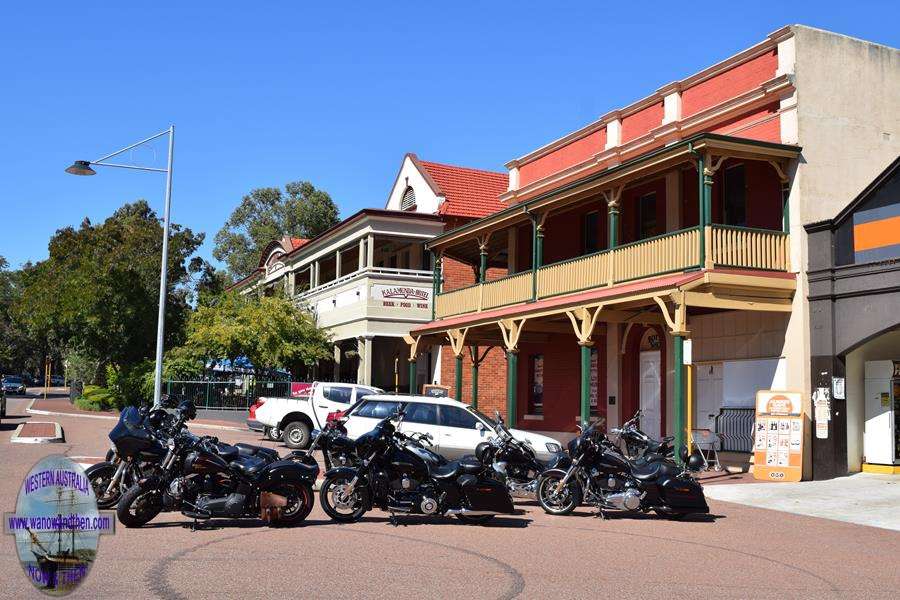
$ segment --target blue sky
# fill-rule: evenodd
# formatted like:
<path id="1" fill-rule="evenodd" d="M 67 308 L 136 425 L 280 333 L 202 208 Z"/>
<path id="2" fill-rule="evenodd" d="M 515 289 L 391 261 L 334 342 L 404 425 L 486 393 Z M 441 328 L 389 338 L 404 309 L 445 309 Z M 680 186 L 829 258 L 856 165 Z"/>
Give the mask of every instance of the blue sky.
<path id="1" fill-rule="evenodd" d="M 47 256 L 47 241 L 57 228 L 78 224 L 86 216 L 99 222 L 124 202 L 145 197 L 161 214 L 163 175 L 108 169 L 91 178 L 72 177 L 62 171 L 76 158 L 92 159 L 176 124 L 173 220 L 208 234 L 200 254 L 210 257 L 213 237 L 246 191 L 305 178 L 331 193 L 345 217 L 365 206 L 382 206 L 403 154 L 409 150 L 428 160 L 501 170 L 504 163 L 657 89 L 755 43 L 784 24 L 801 23 L 900 47 L 900 2 L 817 2 L 777 3 L 563 3 L 300 3 L 160 2 L 123 5 L 18 3 L 5 8 L 0 27 L 0 49 L 5 63 L 0 108 L 4 124 L 0 147 L 5 165 L 0 207 L 4 224 L 0 252 L 14 266 Z M 143 164 L 164 166 L 165 144 L 129 158 Z"/>

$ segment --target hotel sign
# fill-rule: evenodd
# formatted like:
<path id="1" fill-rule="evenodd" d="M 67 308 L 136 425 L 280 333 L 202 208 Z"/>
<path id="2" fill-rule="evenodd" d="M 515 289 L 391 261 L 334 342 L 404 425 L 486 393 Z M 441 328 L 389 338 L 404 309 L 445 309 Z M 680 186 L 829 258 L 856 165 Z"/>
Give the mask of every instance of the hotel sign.
<path id="1" fill-rule="evenodd" d="M 432 290 L 428 288 L 424 288 L 398 285 L 396 286 L 386 285 L 371 285 L 371 296 L 373 300 L 381 306 L 393 308 L 412 309 L 430 309 Z"/>

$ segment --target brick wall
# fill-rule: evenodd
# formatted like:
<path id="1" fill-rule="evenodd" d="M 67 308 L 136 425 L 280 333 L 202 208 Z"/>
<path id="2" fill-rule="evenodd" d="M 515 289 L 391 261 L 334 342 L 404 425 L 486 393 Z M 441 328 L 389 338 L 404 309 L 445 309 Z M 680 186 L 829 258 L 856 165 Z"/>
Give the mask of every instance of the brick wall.
<path id="1" fill-rule="evenodd" d="M 622 129 L 621 142 L 625 143 L 647 133 L 651 130 L 661 125 L 664 113 L 664 107 L 662 102 L 659 102 L 642 109 L 637 112 L 627 116 L 622 119 Z"/>
<path id="2" fill-rule="evenodd" d="M 694 114 L 752 89 L 762 83 L 774 77 L 777 67 L 777 50 L 773 50 L 715 76 L 687 89 L 682 92 L 682 112 L 683 118 Z"/>
<path id="3" fill-rule="evenodd" d="M 557 149 L 552 152 L 522 166 L 519 171 L 519 185 L 523 186 L 586 160 L 604 149 L 607 137 L 605 127 Z"/>
<path id="4" fill-rule="evenodd" d="M 501 348 L 495 347 L 489 351 L 486 357 L 479 367 L 479 386 L 478 409 L 488 416 L 493 416 L 494 410 L 498 410 L 506 419 L 506 364 L 505 355 Z M 443 346 L 441 353 L 441 384 L 449 386 L 451 397 L 456 398 L 455 384 L 456 378 L 456 360 L 449 346 Z M 467 348 L 463 357 L 463 369 L 462 401 L 467 404 L 471 404 L 471 361 L 469 352 Z M 485 348 L 481 347 L 477 350 L 480 357 L 484 352 Z"/>

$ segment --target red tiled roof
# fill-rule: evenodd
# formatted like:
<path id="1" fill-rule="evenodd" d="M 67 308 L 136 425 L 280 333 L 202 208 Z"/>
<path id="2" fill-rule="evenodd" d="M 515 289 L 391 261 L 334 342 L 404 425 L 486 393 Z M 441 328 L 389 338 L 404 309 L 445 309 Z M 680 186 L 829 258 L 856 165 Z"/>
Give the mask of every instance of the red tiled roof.
<path id="1" fill-rule="evenodd" d="M 311 240 L 304 238 L 299 238 L 291 237 L 290 240 L 291 247 L 291 251 L 295 250 L 301 247 Z"/>
<path id="2" fill-rule="evenodd" d="M 418 162 L 427 172 L 439 189 L 437 193 L 444 195 L 446 201 L 440 206 L 439 213 L 454 216 L 481 218 L 505 208 L 498 198 L 500 194 L 508 190 L 508 175 L 504 173 L 494 172 L 419 160 Z"/>

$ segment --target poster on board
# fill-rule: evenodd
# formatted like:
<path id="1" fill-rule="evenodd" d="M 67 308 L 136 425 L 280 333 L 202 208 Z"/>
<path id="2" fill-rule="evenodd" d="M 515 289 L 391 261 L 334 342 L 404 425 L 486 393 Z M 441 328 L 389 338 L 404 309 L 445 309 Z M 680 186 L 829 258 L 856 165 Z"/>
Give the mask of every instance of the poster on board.
<path id="1" fill-rule="evenodd" d="M 802 474 L 804 443 L 804 419 L 802 413 L 802 395 L 798 392 L 762 390 L 756 393 L 756 420 L 754 426 L 754 459 L 753 474 L 755 479 L 770 481 L 800 481 Z"/>

